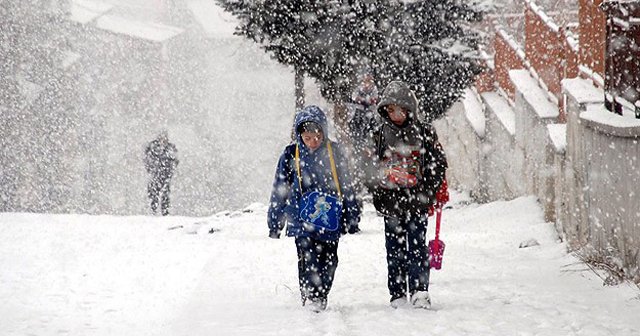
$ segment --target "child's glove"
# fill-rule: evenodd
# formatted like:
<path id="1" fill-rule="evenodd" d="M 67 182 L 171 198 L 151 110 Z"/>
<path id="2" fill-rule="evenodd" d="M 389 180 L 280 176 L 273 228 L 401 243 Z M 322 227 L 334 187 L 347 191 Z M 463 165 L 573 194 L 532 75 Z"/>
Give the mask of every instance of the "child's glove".
<path id="1" fill-rule="evenodd" d="M 449 200 L 450 199 L 449 195 L 447 182 L 446 178 L 445 178 L 442 183 L 440 188 L 436 194 L 436 203 L 442 205 L 446 204 Z"/>
<path id="2" fill-rule="evenodd" d="M 434 215 L 435 213 L 435 205 L 431 205 L 428 209 L 428 217 L 430 217 Z"/>
<path id="3" fill-rule="evenodd" d="M 435 204 L 430 206 L 428 210 L 428 216 L 434 216 L 436 207 L 441 208 L 448 202 L 450 198 L 449 196 L 448 187 L 446 179 L 444 179 L 439 190 L 436 193 L 435 197 L 436 201 Z"/>
<path id="4" fill-rule="evenodd" d="M 355 234 L 361 232 L 361 229 L 356 225 L 351 225 L 348 230 L 348 233 L 351 234 Z"/>

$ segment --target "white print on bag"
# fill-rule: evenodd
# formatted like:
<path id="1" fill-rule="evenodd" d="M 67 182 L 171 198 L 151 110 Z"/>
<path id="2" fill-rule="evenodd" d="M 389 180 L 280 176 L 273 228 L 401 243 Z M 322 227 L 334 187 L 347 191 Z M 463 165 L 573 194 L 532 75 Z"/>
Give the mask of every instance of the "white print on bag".
<path id="1" fill-rule="evenodd" d="M 328 225 L 329 223 L 329 218 L 327 214 L 330 209 L 331 209 L 331 205 L 327 202 L 326 203 L 326 198 L 323 196 L 321 196 L 316 199 L 316 201 L 314 206 L 316 211 L 308 216 L 313 220 L 311 221 L 315 222 L 316 221 L 319 216 L 324 224 Z"/>

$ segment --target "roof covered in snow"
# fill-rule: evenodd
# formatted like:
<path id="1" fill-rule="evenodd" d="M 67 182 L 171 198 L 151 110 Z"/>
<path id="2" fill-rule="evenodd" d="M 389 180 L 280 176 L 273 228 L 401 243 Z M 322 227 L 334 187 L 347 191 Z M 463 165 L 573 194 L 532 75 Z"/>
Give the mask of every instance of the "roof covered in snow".
<path id="1" fill-rule="evenodd" d="M 98 19 L 96 25 L 97 27 L 114 33 L 155 42 L 163 42 L 172 38 L 182 33 L 184 30 L 180 28 L 156 23 L 129 20 L 129 19 L 113 15 L 104 15 Z"/>
<path id="2" fill-rule="evenodd" d="M 113 5 L 97 1 L 85 0 L 72 0 L 70 7 L 70 20 L 82 24 L 86 24 L 103 15 L 112 9 Z"/>
<path id="3" fill-rule="evenodd" d="M 213 1 L 207 0 L 191 0 L 186 4 L 197 22 L 198 22 L 208 38 L 219 38 L 232 37 L 238 21 L 232 14 L 226 12 Z"/>

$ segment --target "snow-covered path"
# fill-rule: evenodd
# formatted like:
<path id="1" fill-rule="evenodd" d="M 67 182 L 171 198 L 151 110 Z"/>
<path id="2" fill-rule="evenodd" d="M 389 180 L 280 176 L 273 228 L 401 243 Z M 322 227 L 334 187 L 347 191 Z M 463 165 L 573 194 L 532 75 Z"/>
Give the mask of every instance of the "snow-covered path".
<path id="1" fill-rule="evenodd" d="M 163 218 L 60 215 L 0 214 L 0 335 L 392 335 L 640 335 L 640 298 L 638 290 L 626 285 L 603 287 L 602 281 L 564 251 L 564 245 L 555 241 L 552 225 L 543 222 L 541 212 L 533 197 L 481 205 L 464 203 L 459 193 L 444 214 L 443 239 L 447 244 L 443 269 L 432 273 L 433 310 L 393 310 L 388 305 L 382 224 L 369 206 L 362 224 L 363 234 L 343 237 L 339 249 L 340 261 L 327 312 L 316 314 L 305 311 L 299 306 L 294 243 L 291 239 L 271 240 L 266 237 L 265 206 L 253 205 L 250 212 L 236 212 L 199 219 L 181 217 Z M 521 241 L 536 238 L 541 246 L 518 249 Z"/>

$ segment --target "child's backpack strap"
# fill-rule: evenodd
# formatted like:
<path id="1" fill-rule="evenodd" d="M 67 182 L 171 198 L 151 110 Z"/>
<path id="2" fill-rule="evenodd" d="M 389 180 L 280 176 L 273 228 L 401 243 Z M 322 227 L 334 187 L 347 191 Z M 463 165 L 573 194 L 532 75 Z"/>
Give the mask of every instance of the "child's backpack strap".
<path id="1" fill-rule="evenodd" d="M 337 173 L 336 165 L 334 159 L 331 143 L 328 139 L 327 141 L 327 145 L 332 172 L 333 177 L 337 190 L 339 197 L 342 198 L 342 195 L 340 186 Z"/>
<path id="2" fill-rule="evenodd" d="M 327 147 L 330 161 L 331 165 L 332 175 L 337 189 L 338 195 L 341 199 L 342 195 L 338 177 L 335 163 L 332 149 L 331 142 L 327 138 Z M 299 146 L 296 142 L 295 161 L 297 174 L 300 188 L 300 192 L 302 193 L 302 180 L 300 164 L 300 155 Z"/>

